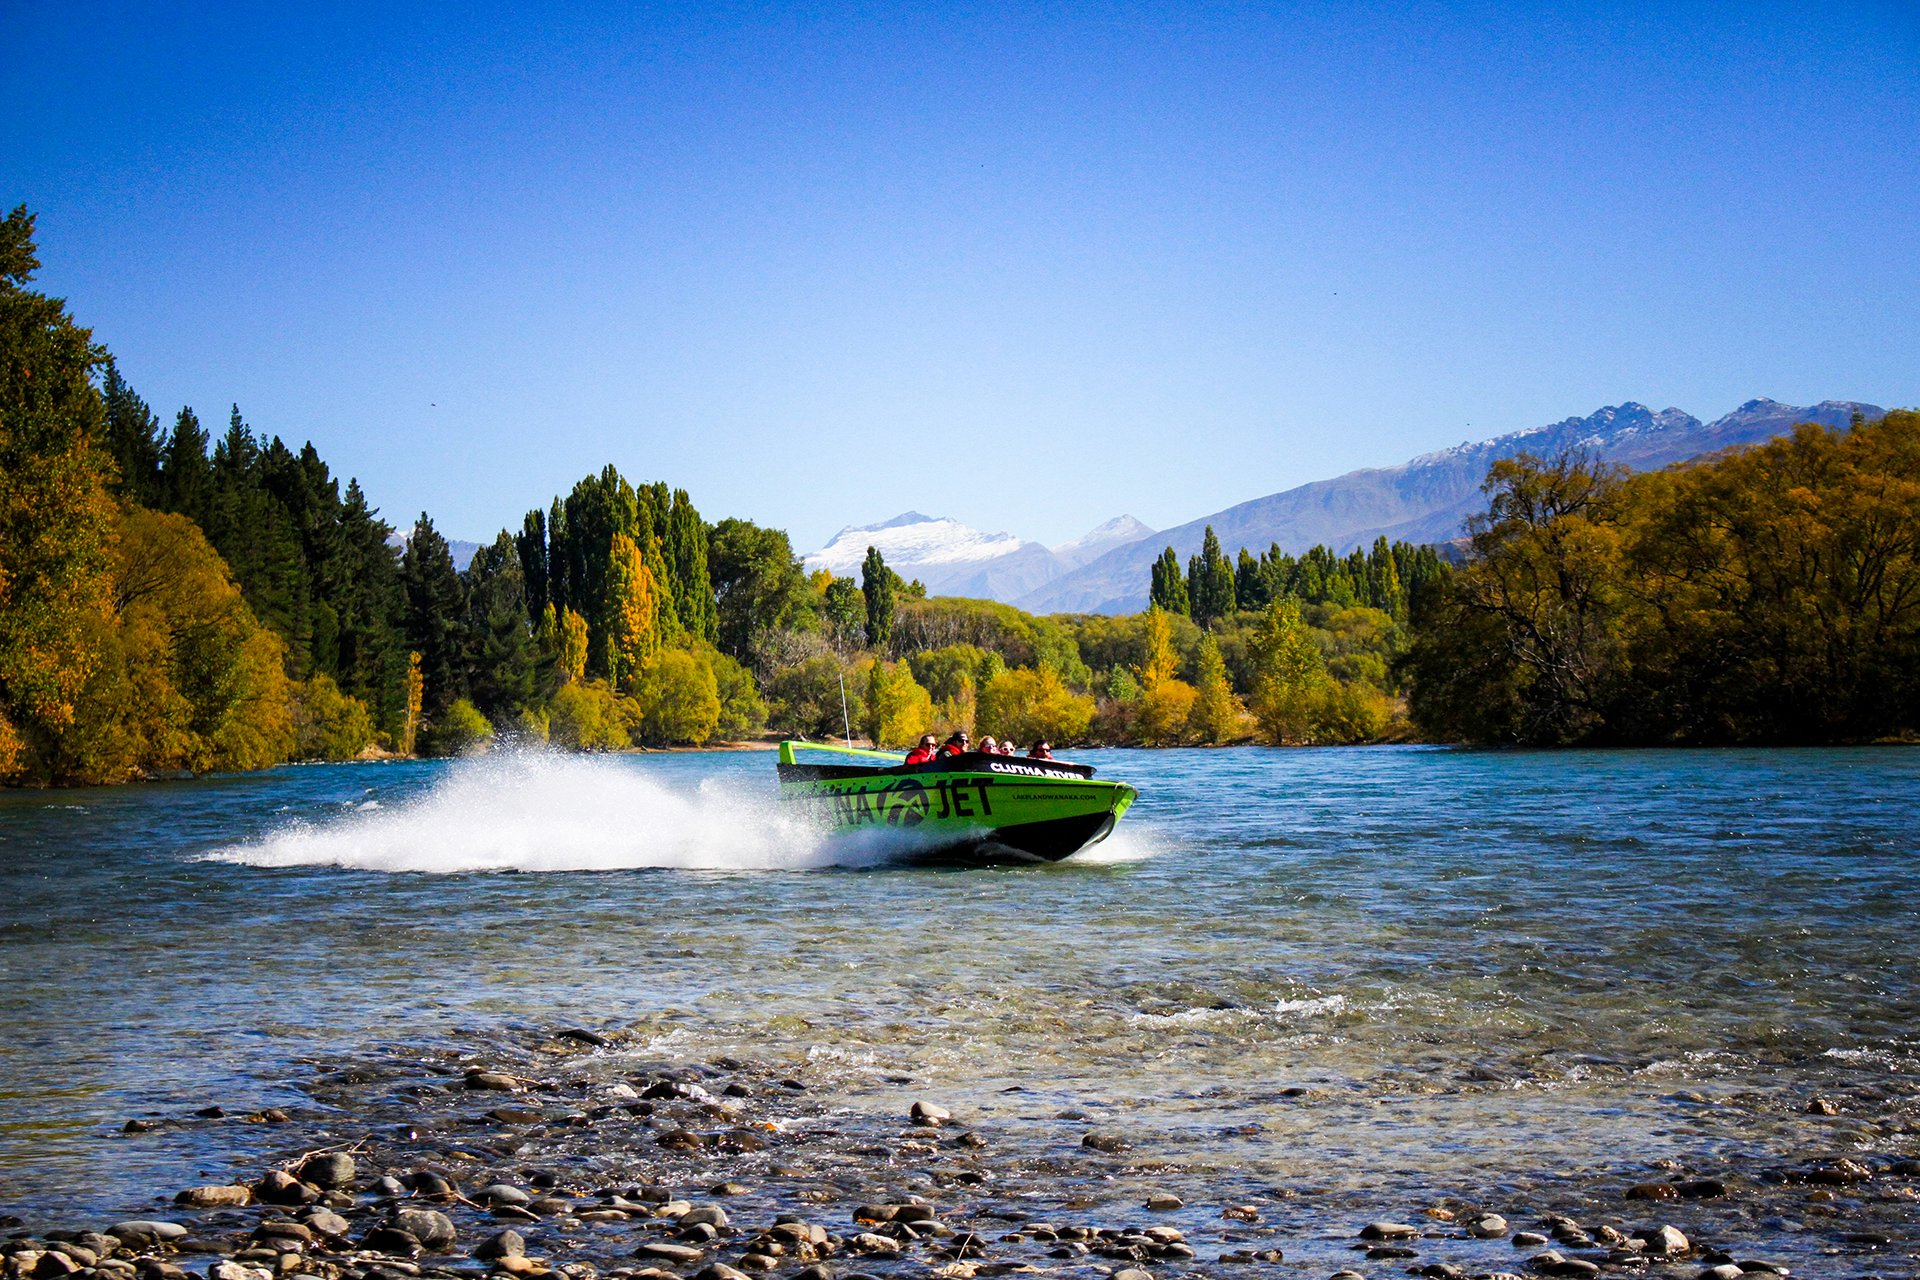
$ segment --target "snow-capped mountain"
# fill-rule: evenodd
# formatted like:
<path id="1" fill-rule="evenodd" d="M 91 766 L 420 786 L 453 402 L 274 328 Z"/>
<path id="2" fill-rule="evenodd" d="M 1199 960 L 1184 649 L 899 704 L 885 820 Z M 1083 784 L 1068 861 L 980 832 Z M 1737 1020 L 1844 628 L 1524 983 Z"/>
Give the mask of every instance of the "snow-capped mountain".
<path id="1" fill-rule="evenodd" d="M 1105 522 L 1079 538 L 1052 548 L 1053 552 L 1068 569 L 1076 568 L 1095 559 L 1109 551 L 1152 535 L 1156 531 L 1130 515 L 1122 515 Z"/>
<path id="2" fill-rule="evenodd" d="M 1007 600 L 1036 589 L 1094 556 L 1153 532 L 1130 516 L 1117 517 L 1056 550 L 1005 532 L 985 532 L 948 517 L 933 517 L 910 511 L 878 524 L 844 528 L 824 547 L 804 559 L 809 572 L 825 568 L 839 576 L 858 577 L 869 545 L 878 549 L 888 566 L 904 578 L 921 580 L 930 595 L 954 595 Z"/>

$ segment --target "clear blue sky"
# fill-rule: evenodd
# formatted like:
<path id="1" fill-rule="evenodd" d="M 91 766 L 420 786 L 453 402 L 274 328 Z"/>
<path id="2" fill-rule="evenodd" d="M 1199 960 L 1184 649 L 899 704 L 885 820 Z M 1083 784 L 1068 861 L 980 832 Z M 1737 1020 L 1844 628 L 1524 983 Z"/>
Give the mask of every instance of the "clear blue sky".
<path id="1" fill-rule="evenodd" d="M 1715 417 L 1750 396 L 1920 403 L 1920 4 L 944 6 L 940 7 L 98 4 L 79 0 L 0 0 L 0 199 L 38 211 L 46 290 L 67 298 L 166 422 L 187 402 L 217 431 L 235 400 L 255 427 L 315 445 L 399 524 L 426 508 L 449 536 L 483 538 L 602 464 L 687 487 L 709 519 L 734 513 L 788 528 L 804 552 L 838 529 L 914 508 L 1057 543 L 1122 510 L 1162 527 L 1296 484 L 1632 399 Z"/>

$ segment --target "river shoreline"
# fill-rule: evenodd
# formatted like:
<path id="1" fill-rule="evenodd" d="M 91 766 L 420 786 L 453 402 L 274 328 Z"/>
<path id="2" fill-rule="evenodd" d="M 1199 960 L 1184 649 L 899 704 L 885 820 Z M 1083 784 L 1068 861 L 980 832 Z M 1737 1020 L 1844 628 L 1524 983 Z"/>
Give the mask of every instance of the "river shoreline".
<path id="1" fill-rule="evenodd" d="M 1721 1280 L 1743 1275 L 1913 1276 L 1920 1161 L 1889 1154 L 1815 1155 L 1761 1168 L 1700 1168 L 1656 1160 L 1642 1167 L 1541 1168 L 1532 1195 L 1466 1187 L 1422 1202 L 1317 1194 L 1311 1183 L 1256 1187 L 1144 1153 L 1148 1143 L 1075 1110 L 1051 1116 L 1061 1139 L 1046 1156 L 1003 1149 L 995 1123 L 922 1093 L 928 1082 L 889 1075 L 895 1110 L 849 1098 L 804 1064 L 721 1056 L 697 1062 L 662 1057 L 646 1038 L 616 1029 L 566 1028 L 537 1035 L 494 1033 L 468 1051 L 440 1044 L 323 1061 L 297 1087 L 307 1104 L 230 1115 L 215 1102 L 187 1114 L 131 1117 L 110 1141 L 132 1143 L 185 1127 L 223 1134 L 231 1154 L 225 1181 L 179 1186 L 115 1223 L 54 1223 L 19 1205 L 7 1209 L 6 1275 L 17 1280 L 178 1280 L 189 1271 L 216 1280 L 412 1280 L 416 1277 L 563 1276 L 570 1280 L 737 1280 L 757 1274 L 804 1280 L 1049 1275 L 1087 1280 L 1235 1274 L 1464 1277 L 1616 1275 Z M 1783 1217 L 1802 1221 L 1821 1266 L 1768 1253 L 1752 1237 L 1777 1235 Z M 1891 1093 L 1887 1117 L 1855 1117 L 1912 1134 L 1913 1089 Z M 1831 1115 L 1842 1104 L 1812 1097 L 1808 1109 Z"/>

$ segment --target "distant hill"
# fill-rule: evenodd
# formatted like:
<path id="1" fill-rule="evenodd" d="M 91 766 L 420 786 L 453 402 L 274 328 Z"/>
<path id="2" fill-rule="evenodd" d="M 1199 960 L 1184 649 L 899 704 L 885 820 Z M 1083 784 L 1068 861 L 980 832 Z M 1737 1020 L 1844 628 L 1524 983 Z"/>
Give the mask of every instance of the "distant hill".
<path id="1" fill-rule="evenodd" d="M 1593 414 L 1427 454 L 1395 467 L 1361 470 L 1249 501 L 1112 550 L 1021 595 L 1014 603 L 1033 612 L 1130 613 L 1146 607 L 1151 562 L 1170 544 L 1183 560 L 1200 549 L 1206 527 L 1211 524 L 1230 556 L 1243 545 L 1261 551 L 1274 544 L 1295 555 L 1318 543 L 1343 552 L 1382 537 L 1419 543 L 1440 543 L 1459 537 L 1466 517 L 1485 508 L 1481 486 L 1493 461 L 1527 451 L 1546 457 L 1571 447 L 1585 448 L 1601 459 L 1639 470 L 1654 469 L 1713 451 L 1765 441 L 1804 421 L 1844 428 L 1856 413 L 1872 420 L 1885 415 L 1880 407 L 1849 401 L 1827 401 L 1805 408 L 1758 398 L 1707 424 L 1674 407 L 1656 413 L 1634 402 L 1603 408 Z"/>
<path id="2" fill-rule="evenodd" d="M 921 580 L 930 595 L 954 595 L 1010 601 L 1125 542 L 1151 535 L 1152 530 L 1130 516 L 1116 517 L 1075 540 L 1054 549 L 1009 533 L 986 533 L 949 517 L 933 517 L 910 511 L 881 523 L 843 529 L 823 548 L 805 557 L 807 570 L 828 569 L 836 575 L 858 577 L 868 546 L 877 547 L 888 566 L 905 578 Z"/>

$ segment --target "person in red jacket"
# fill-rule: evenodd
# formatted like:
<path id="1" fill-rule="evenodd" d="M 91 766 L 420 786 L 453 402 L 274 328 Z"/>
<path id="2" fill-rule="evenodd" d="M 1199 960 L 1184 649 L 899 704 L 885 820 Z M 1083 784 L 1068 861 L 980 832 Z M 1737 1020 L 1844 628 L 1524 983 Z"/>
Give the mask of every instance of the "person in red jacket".
<path id="1" fill-rule="evenodd" d="M 938 754 L 942 757 L 953 756 L 964 754 L 970 750 L 970 738 L 967 733 L 960 731 L 951 735 L 941 747 Z"/>
<path id="2" fill-rule="evenodd" d="M 921 737 L 917 746 L 905 756 L 904 764 L 909 765 L 923 764 L 934 759 L 936 752 L 936 740 L 933 734 L 926 734 Z"/>

